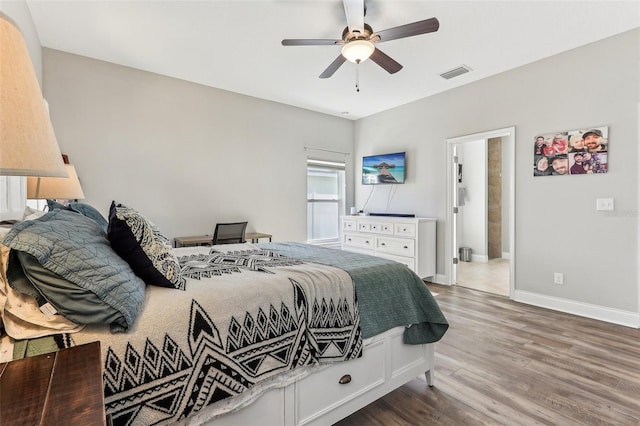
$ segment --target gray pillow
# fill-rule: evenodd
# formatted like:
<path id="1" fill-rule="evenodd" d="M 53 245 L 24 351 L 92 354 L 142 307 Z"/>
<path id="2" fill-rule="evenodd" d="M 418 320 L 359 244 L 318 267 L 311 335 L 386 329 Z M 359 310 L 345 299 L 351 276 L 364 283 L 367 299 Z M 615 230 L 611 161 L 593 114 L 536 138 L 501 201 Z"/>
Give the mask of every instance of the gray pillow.
<path id="1" fill-rule="evenodd" d="M 9 257 L 9 266 L 7 272 L 7 278 L 11 287 L 17 291 L 34 297 L 41 307 L 48 302 L 56 309 L 57 313 L 77 324 L 91 324 L 95 323 L 110 324 L 114 323 L 119 327 L 126 327 L 126 322 L 118 310 L 105 303 L 95 294 L 67 280 L 43 267 L 34 256 L 22 251 L 11 250 Z"/>
<path id="2" fill-rule="evenodd" d="M 33 256 L 42 267 L 78 287 L 78 291 L 83 291 L 89 301 L 91 292 L 101 301 L 100 305 L 105 318 L 110 317 L 108 310 L 112 308 L 120 313 L 121 318 L 112 322 L 112 331 L 121 331 L 131 326 L 140 312 L 145 292 L 145 283 L 134 274 L 129 265 L 114 252 L 100 226 L 93 220 L 69 210 L 56 209 L 37 219 L 16 224 L 4 239 L 3 243 L 13 250 L 25 252 Z M 72 306 L 67 298 L 55 296 L 49 291 L 50 302 L 59 310 L 73 310 L 85 314 L 98 309 L 93 302 L 86 305 L 82 305 L 83 297 L 76 297 Z M 31 268 L 32 272 L 40 277 L 40 281 L 51 280 L 43 275 L 42 271 Z M 62 285 L 48 281 L 49 286 Z M 32 281 L 33 285 L 38 288 L 38 282 Z M 14 262 L 10 267 L 17 267 Z M 47 291 L 38 289 L 43 294 Z"/>
<path id="3" fill-rule="evenodd" d="M 57 209 L 64 209 L 74 211 L 94 220 L 99 224 L 105 233 L 107 232 L 108 224 L 107 220 L 103 217 L 99 211 L 92 206 L 88 204 L 76 202 L 72 202 L 67 205 L 62 204 L 50 199 L 47 199 L 47 204 L 50 211 Z"/>

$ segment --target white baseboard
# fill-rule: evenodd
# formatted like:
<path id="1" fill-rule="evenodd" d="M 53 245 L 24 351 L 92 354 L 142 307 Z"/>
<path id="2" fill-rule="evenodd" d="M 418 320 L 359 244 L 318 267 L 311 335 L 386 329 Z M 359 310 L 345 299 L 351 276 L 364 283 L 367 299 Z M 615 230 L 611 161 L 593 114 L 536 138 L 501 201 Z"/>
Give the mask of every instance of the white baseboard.
<path id="1" fill-rule="evenodd" d="M 434 284 L 448 285 L 446 279 L 446 275 L 442 274 L 436 274 L 431 282 L 436 283 Z"/>
<path id="2" fill-rule="evenodd" d="M 518 290 L 515 290 L 513 300 L 519 302 L 585 317 L 634 328 L 640 328 L 640 313 L 636 312 L 626 311 L 565 299 Z"/>
<path id="3" fill-rule="evenodd" d="M 510 259 L 510 252 L 502 252 L 502 259 Z"/>
<path id="4" fill-rule="evenodd" d="M 481 255 L 473 254 L 473 252 L 471 258 L 472 262 L 475 262 L 488 263 L 488 256 L 486 255 Z"/>

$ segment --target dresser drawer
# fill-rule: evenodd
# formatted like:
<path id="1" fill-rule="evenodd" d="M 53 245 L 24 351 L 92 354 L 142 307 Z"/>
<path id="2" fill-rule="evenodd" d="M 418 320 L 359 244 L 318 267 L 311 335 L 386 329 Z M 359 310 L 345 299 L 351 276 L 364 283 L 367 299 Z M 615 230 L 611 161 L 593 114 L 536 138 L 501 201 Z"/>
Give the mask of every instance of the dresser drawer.
<path id="1" fill-rule="evenodd" d="M 379 232 L 381 234 L 389 235 L 393 235 L 394 231 L 394 228 L 393 223 L 386 223 L 382 222 L 384 223 L 380 223 Z"/>
<path id="2" fill-rule="evenodd" d="M 394 235 L 398 236 L 416 238 L 416 225 L 411 223 L 394 223 Z"/>
<path id="3" fill-rule="evenodd" d="M 344 234 L 343 239 L 343 244 L 346 246 L 362 248 L 373 249 L 375 246 L 374 241 L 375 243 L 375 237 L 370 235 L 348 234 Z"/>
<path id="4" fill-rule="evenodd" d="M 358 229 L 357 227 L 358 232 L 368 232 L 366 233 L 372 232 L 376 232 L 378 228 L 379 225 L 377 223 L 373 223 L 365 221 L 358 221 Z"/>
<path id="5" fill-rule="evenodd" d="M 376 250 L 380 253 L 384 253 L 401 256 L 414 257 L 415 255 L 415 241 L 411 239 L 400 238 L 382 237 L 378 237 L 376 241 Z"/>
<path id="6" fill-rule="evenodd" d="M 381 221 L 376 221 L 358 220 L 358 231 L 361 232 L 373 233 L 393 235 L 394 231 L 392 223 L 380 222 Z"/>
<path id="7" fill-rule="evenodd" d="M 343 231 L 356 231 L 357 229 L 357 220 L 353 219 L 344 219 L 343 222 Z"/>
<path id="8" fill-rule="evenodd" d="M 410 269 L 415 272 L 415 259 L 414 257 L 410 257 L 400 256 L 383 253 L 382 254 L 379 250 L 378 255 L 378 257 L 396 261 L 405 265 Z"/>
<path id="9" fill-rule="evenodd" d="M 337 363 L 320 372 L 308 376 L 296 384 L 296 391 L 298 404 L 298 424 L 305 424 L 317 417 L 347 402 L 377 386 L 381 385 L 385 380 L 384 340 L 365 347 L 363 358 L 346 362 Z M 341 385 L 340 381 L 348 382 Z M 347 374 L 351 379 L 346 378 Z"/>

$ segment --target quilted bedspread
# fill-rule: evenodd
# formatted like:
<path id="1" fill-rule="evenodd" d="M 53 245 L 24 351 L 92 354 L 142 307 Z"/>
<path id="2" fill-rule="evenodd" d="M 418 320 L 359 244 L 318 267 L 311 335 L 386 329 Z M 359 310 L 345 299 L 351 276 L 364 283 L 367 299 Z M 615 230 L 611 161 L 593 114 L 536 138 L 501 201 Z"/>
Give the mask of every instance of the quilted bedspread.
<path id="1" fill-rule="evenodd" d="M 432 343 L 440 340 L 450 326 L 437 303 L 423 281 L 416 274 L 403 264 L 388 259 L 294 242 L 258 243 L 261 248 L 274 251 L 285 256 L 312 262 L 338 267 L 348 272 L 356 285 L 363 338 L 368 338 L 397 326 L 410 326 L 405 331 L 403 341 L 408 344 Z"/>
<path id="2" fill-rule="evenodd" d="M 111 334 L 107 326 L 89 326 L 72 336 L 75 345 L 98 340 L 102 341 L 106 413 L 112 415 L 114 425 L 151 425 L 172 424 L 194 415 L 211 404 L 218 404 L 223 412 L 234 408 L 229 402 L 242 394 L 254 398 L 271 386 L 282 386 L 282 376 L 292 380 L 301 377 L 314 366 L 357 358 L 362 355 L 362 339 L 354 286 L 350 275 L 339 268 L 296 260 L 266 249 L 245 251 L 213 252 L 207 246 L 176 249 L 186 282 L 186 291 L 148 286 L 141 314 L 127 333 Z"/>

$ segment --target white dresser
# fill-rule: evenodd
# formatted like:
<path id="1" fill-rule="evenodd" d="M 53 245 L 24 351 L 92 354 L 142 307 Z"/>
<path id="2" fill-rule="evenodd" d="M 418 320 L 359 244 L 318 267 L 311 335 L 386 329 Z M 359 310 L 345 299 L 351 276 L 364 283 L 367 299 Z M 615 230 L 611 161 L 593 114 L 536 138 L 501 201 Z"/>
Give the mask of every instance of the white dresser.
<path id="1" fill-rule="evenodd" d="M 436 276 L 436 219 L 430 218 L 415 218 L 376 216 L 344 216 L 341 218 L 342 224 L 342 249 L 355 252 L 391 259 L 405 264 L 422 278 Z"/>

